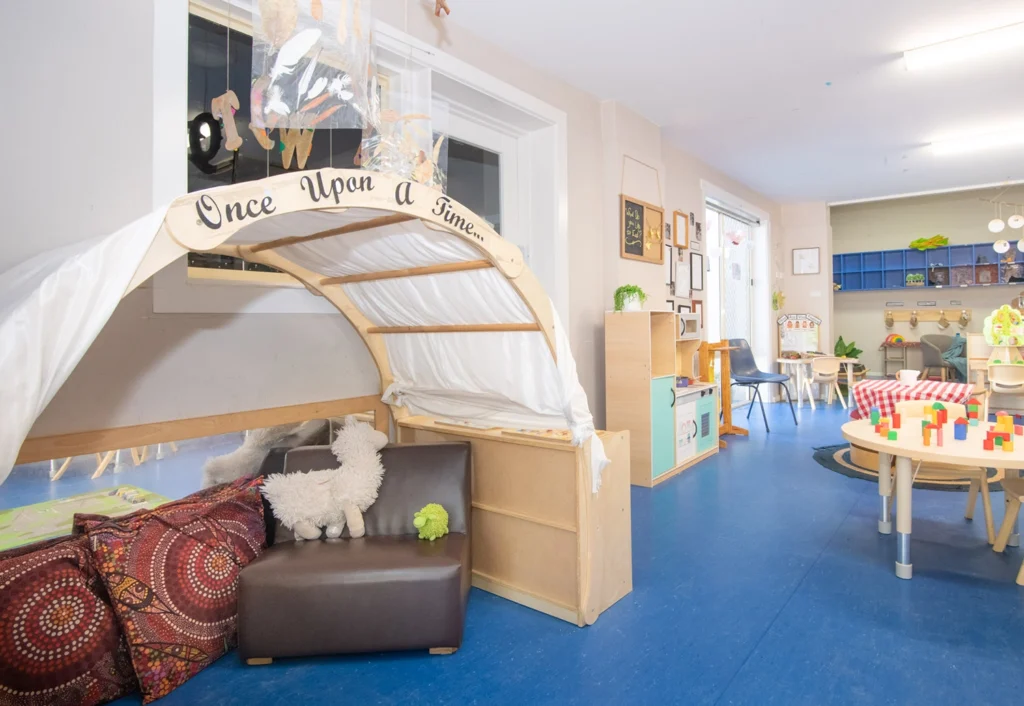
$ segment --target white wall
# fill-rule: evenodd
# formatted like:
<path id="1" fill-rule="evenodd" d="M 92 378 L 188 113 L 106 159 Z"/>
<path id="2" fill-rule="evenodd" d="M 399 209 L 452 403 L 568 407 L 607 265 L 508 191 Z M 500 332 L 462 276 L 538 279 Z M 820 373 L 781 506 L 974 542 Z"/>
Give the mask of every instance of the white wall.
<path id="1" fill-rule="evenodd" d="M 65 139 L 34 151 L 19 143 L 19 179 L 12 203 L 32 203 L 34 214 L 19 215 L 3 233 L 5 266 L 57 244 L 106 233 L 170 197 L 176 183 L 184 192 L 185 103 L 175 108 L 185 56 L 177 63 L 163 53 L 181 45 L 174 5 L 186 0 L 122 0 L 115 2 L 71 5 L 60 13 L 41 3 L 4 3 L 0 15 L 9 42 L 29 35 L 19 28 L 57 23 L 55 53 L 43 52 L 45 63 L 23 66 L 9 95 L 34 95 L 35 87 L 60 74 L 77 99 L 66 104 L 86 107 L 83 119 L 53 118 Z M 34 435 L 64 432 L 368 394 L 380 385 L 372 362 L 345 322 L 335 315 L 226 315 L 152 314 L 151 291 L 143 288 L 125 300 L 90 352 L 38 422 Z M 427 5 L 411 0 L 376 4 L 377 18 L 565 112 L 568 144 L 569 334 L 580 377 L 599 426 L 604 423 L 603 315 L 618 284 L 633 280 L 654 292 L 664 291 L 662 267 L 623 260 L 618 255 L 618 195 L 622 187 L 621 155 L 628 152 L 659 169 L 665 208 L 703 213 L 701 179 L 710 181 L 772 214 L 773 224 L 781 236 L 781 208 L 662 141 L 660 129 L 622 106 L 605 106 L 594 97 L 494 48 L 453 23 L 434 20 Z M 53 192 L 31 186 L 51 183 L 55 159 L 76 175 L 74 209 L 52 209 Z M 95 137 L 109 129 L 110 119 L 97 116 L 104 106 L 118 106 L 118 125 L 121 149 L 98 150 Z M 14 120 L 6 135 L 35 126 L 40 118 L 9 110 L 3 120 Z M 104 82 L 112 65 L 129 78 Z M 224 372 L 201 372 L 212 361 Z"/>
<path id="2" fill-rule="evenodd" d="M 905 248 L 916 238 L 943 234 L 954 244 L 990 242 L 998 238 L 986 229 L 994 214 L 990 200 L 998 195 L 1000 201 L 1024 203 L 1024 185 L 1006 189 L 986 189 L 836 206 L 830 209 L 834 251 L 838 253 Z M 971 309 L 973 319 L 966 332 L 980 332 L 985 318 L 992 310 L 1015 299 L 1024 290 L 1024 286 L 996 286 L 992 287 L 902 289 L 837 293 L 834 298 L 834 330 L 848 340 L 855 340 L 864 351 L 863 360 L 873 374 L 882 371 L 882 352 L 877 348 L 889 333 L 899 333 L 914 341 L 929 333 L 953 334 L 962 330 L 955 324 L 941 332 L 935 323 L 922 323 L 912 331 L 907 324 L 898 324 L 891 330 L 884 327 L 884 314 L 887 302 L 904 302 L 902 308 L 915 309 L 920 301 L 935 301 L 935 309 L 945 309 L 949 320 L 956 321 L 962 308 Z M 911 349 L 908 364 L 915 368 L 921 365 L 920 352 Z M 1012 239 L 1024 236 L 1022 232 L 1005 229 L 1001 236 Z M 1004 220 L 1013 210 L 1003 209 Z"/>
<path id="3" fill-rule="evenodd" d="M 783 273 L 783 291 L 785 295 L 785 305 L 780 313 L 805 313 L 814 315 L 822 320 L 818 346 L 825 352 L 832 352 L 833 346 L 831 250 L 831 233 L 829 223 L 829 206 L 823 202 L 787 204 L 782 205 L 782 222 L 785 232 L 784 245 L 778 253 L 778 263 Z M 819 247 L 820 273 L 815 275 L 793 275 L 792 253 L 793 249 Z"/>

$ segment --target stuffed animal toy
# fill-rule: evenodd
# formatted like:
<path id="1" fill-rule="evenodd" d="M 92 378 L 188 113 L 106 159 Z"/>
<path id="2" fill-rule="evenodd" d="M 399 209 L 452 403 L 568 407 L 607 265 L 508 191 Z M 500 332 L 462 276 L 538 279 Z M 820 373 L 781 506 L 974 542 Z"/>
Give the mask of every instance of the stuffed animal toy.
<path id="1" fill-rule="evenodd" d="M 387 435 L 374 429 L 370 425 L 348 416 L 331 448 L 341 465 L 339 468 L 302 473 L 272 474 L 265 479 L 262 491 L 270 503 L 275 517 L 294 532 L 297 539 L 318 539 L 321 535 L 321 528 L 326 528 L 327 538 L 339 538 L 347 523 L 351 537 L 358 538 L 366 534 L 362 515 L 376 500 L 384 471 L 378 451 L 388 443 Z"/>
<path id="2" fill-rule="evenodd" d="M 414 514 L 413 524 L 419 530 L 419 539 L 427 539 L 431 541 L 444 536 L 449 533 L 448 524 L 449 517 L 446 510 L 440 504 L 430 503 Z"/>
<path id="3" fill-rule="evenodd" d="M 242 478 L 256 475 L 270 451 L 276 447 L 294 448 L 306 444 L 326 427 L 327 420 L 312 420 L 308 422 L 251 430 L 239 448 L 227 454 L 208 459 L 203 469 L 202 488 L 229 482 Z"/>

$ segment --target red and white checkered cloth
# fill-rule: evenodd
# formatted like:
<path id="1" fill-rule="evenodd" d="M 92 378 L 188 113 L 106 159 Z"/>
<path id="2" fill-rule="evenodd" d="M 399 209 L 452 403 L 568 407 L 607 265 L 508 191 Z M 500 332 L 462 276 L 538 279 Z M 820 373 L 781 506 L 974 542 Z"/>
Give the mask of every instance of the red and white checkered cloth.
<path id="1" fill-rule="evenodd" d="M 921 381 L 910 387 L 904 385 L 897 380 L 864 380 L 853 387 L 854 407 L 850 415 L 852 419 L 868 419 L 872 407 L 879 407 L 881 416 L 887 417 L 894 413 L 896 404 L 908 400 L 929 400 L 965 404 L 973 395 L 974 387 L 969 384 L 935 381 Z"/>

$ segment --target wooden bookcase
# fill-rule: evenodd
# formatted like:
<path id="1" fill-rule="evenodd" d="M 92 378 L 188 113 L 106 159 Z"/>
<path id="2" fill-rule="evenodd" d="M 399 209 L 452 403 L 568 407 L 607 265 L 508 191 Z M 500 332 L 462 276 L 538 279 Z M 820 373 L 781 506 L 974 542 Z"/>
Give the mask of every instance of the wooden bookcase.
<path id="1" fill-rule="evenodd" d="M 397 421 L 399 440 L 403 443 L 434 443 L 448 441 L 468 441 L 472 448 L 472 583 L 476 587 L 582 627 L 594 623 L 600 614 L 632 590 L 631 525 L 628 433 L 598 431 L 610 463 L 603 471 L 600 492 L 593 494 L 590 463 L 591 441 L 580 447 L 573 446 L 569 435 L 559 432 L 527 432 L 519 430 L 462 426 L 427 417 L 413 416 Z"/>
<path id="2" fill-rule="evenodd" d="M 676 388 L 676 375 L 685 376 L 696 382 L 699 376 L 695 357 L 702 342 L 698 339 L 682 339 L 677 313 L 672 312 L 642 311 L 638 312 L 607 312 L 605 318 L 606 416 L 609 430 L 630 430 L 631 483 L 651 488 L 718 452 L 718 401 L 716 386 L 693 383 L 687 388 Z M 697 440 L 692 438 L 696 419 Z"/>

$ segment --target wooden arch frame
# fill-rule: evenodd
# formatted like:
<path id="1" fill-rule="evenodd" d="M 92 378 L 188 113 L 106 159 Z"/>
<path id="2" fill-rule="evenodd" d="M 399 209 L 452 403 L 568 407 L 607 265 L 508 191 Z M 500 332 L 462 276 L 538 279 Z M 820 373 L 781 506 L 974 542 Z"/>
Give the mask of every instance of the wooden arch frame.
<path id="1" fill-rule="evenodd" d="M 380 374 L 382 391 L 395 382 L 382 336 L 402 333 L 541 332 L 553 359 L 557 363 L 554 317 L 549 298 L 534 274 L 526 267 L 521 252 L 469 209 L 431 188 L 387 174 L 359 170 L 323 169 L 294 173 L 197 192 L 176 199 L 169 208 L 157 238 L 134 276 L 128 291 L 188 251 L 215 252 L 274 267 L 302 282 L 313 293 L 324 297 L 352 324 L 365 344 Z M 356 282 L 466 271 L 493 267 L 505 277 L 524 302 L 534 319 L 533 323 L 376 327 L 344 292 L 343 285 Z M 396 225 L 419 220 L 425 227 L 458 237 L 481 253 L 481 259 L 338 277 L 312 271 L 286 258 L 279 249 L 290 245 Z M 311 234 L 285 237 L 253 244 L 227 244 L 228 240 L 240 231 L 259 222 L 302 211 L 341 213 L 351 208 L 372 209 L 386 214 Z M 404 408 L 392 407 L 396 420 L 408 415 Z"/>

